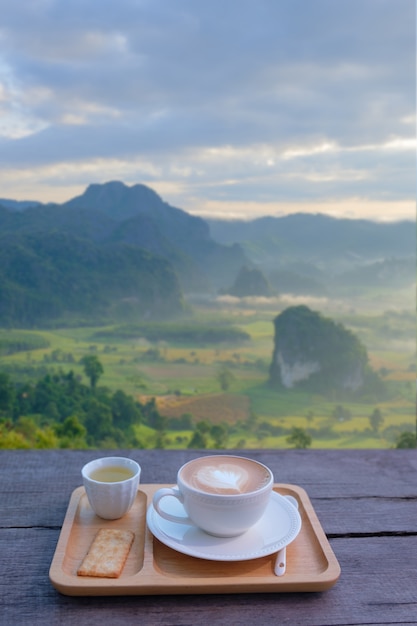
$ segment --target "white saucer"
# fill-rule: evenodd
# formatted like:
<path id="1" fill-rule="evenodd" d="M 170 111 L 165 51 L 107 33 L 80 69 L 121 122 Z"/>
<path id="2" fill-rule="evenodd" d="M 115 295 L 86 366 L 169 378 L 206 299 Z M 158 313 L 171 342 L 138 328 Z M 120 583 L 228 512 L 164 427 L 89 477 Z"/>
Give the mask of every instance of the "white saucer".
<path id="1" fill-rule="evenodd" d="M 254 559 L 274 553 L 291 543 L 297 536 L 301 528 L 301 518 L 299 512 L 290 501 L 276 492 L 272 492 L 266 511 L 260 521 L 242 535 L 229 538 L 222 538 L 211 536 L 193 525 L 181 524 L 165 520 L 154 510 L 152 503 L 147 510 L 147 523 L 150 530 L 156 538 L 169 547 L 179 552 L 195 557 L 217 561 L 240 561 Z M 166 497 L 164 503 L 167 511 L 178 507 L 178 500 Z M 177 508 L 174 514 L 178 514 Z"/>

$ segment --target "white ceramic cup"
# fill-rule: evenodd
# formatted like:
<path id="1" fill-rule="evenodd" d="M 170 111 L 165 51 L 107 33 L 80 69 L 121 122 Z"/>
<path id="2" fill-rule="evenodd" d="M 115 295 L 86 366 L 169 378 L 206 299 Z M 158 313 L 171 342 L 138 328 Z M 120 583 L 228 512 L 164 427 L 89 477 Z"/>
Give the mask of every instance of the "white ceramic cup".
<path id="1" fill-rule="evenodd" d="M 213 455 L 192 460 L 182 466 L 177 473 L 177 486 L 172 488 L 161 488 L 153 495 L 153 507 L 160 516 L 172 522 L 195 525 L 209 534 L 221 537 L 229 537 L 243 534 L 261 518 L 269 502 L 274 481 L 272 471 L 264 465 L 254 460 L 231 455 Z M 169 497 L 174 497 L 182 504 L 185 511 L 185 516 L 177 515 L 169 511 Z"/>
<path id="2" fill-rule="evenodd" d="M 99 517 L 110 520 L 120 518 L 130 510 L 136 497 L 140 478 L 141 468 L 138 463 L 129 458 L 121 457 L 103 457 L 87 463 L 81 470 L 84 487 L 91 507 Z"/>

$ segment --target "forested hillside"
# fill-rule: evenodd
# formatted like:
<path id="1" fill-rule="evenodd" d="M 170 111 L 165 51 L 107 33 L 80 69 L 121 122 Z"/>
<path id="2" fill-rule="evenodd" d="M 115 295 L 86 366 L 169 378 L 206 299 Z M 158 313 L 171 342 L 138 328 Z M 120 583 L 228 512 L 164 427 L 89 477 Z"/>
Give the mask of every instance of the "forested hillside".
<path id="1" fill-rule="evenodd" d="M 134 428 L 141 424 L 146 424 L 157 431 L 159 423 L 162 419 L 153 401 L 144 404 L 137 401 L 120 390 L 111 393 L 108 389 L 99 387 L 97 383 L 103 371 L 101 363 L 94 355 L 85 358 L 85 372 L 90 381 L 90 385 L 83 384 L 72 372 L 47 375 L 41 378 L 34 384 L 25 384 L 15 385 L 6 373 L 0 373 L 0 448 L 33 448 L 143 447 Z"/>
<path id="2" fill-rule="evenodd" d="M 373 222 L 368 220 L 340 219 L 318 214 L 314 215 L 300 213 L 281 217 L 264 217 L 250 221 L 238 221 L 208 220 L 211 234 L 216 241 L 225 244 L 239 244 L 252 264 L 263 271 L 268 281 L 272 292 L 311 295 L 355 295 L 375 288 L 396 290 L 411 286 L 415 283 L 416 269 L 416 233 L 415 222 L 407 221 L 388 223 Z"/>
<path id="3" fill-rule="evenodd" d="M 100 246 L 90 241 L 63 233 L 39 233 L 13 236 L 2 236 L 0 240 L 0 325 L 8 327 L 25 327 L 55 325 L 61 323 L 85 323 L 89 320 L 129 319 L 138 317 L 157 318 L 179 315 L 183 309 L 183 300 L 177 277 L 171 265 L 163 259 L 154 257 L 142 249 L 122 244 L 109 244 Z"/>
<path id="4" fill-rule="evenodd" d="M 322 263 L 335 258 L 347 261 L 373 261 L 391 257 L 403 258 L 416 255 L 416 241 L 415 222 L 403 221 L 388 223 L 366 220 L 335 218 L 326 215 L 298 213 L 279 217 L 266 216 L 250 221 L 236 220 L 232 221 L 208 219 L 211 234 L 215 240 L 224 244 L 240 243 L 251 256 L 257 254 L 266 261 L 268 255 L 278 258 L 320 260 Z"/>
<path id="5" fill-rule="evenodd" d="M 206 222 L 166 203 L 151 189 L 143 185 L 127 186 L 120 182 L 110 182 L 102 185 L 90 185 L 82 195 L 60 205 L 56 204 L 30 206 L 24 210 L 13 210 L 13 204 L 9 203 L 9 210 L 0 206 L 0 226 L 2 233 L 40 233 L 63 232 L 91 240 L 98 244 L 125 243 L 144 249 L 152 254 L 163 257 L 171 263 L 178 275 L 183 289 L 196 291 L 216 288 L 235 275 L 245 261 L 245 256 L 237 245 L 226 246 L 218 243 L 212 239 Z"/>
<path id="6" fill-rule="evenodd" d="M 248 222 L 205 221 L 165 202 L 151 189 L 143 185 L 127 186 L 120 182 L 90 185 L 83 194 L 59 205 L 3 200 L 0 210 L 0 326 L 31 327 L 38 326 L 114 322 L 155 318 L 175 317 L 182 313 L 189 295 L 215 299 L 218 294 L 229 294 L 239 298 L 258 296 L 274 297 L 283 293 L 348 297 L 377 290 L 409 289 L 415 282 L 415 224 L 408 222 L 380 224 L 363 220 L 334 219 L 323 215 L 290 215 L 282 218 L 266 217 Z"/>
<path id="7" fill-rule="evenodd" d="M 184 311 L 183 291 L 213 292 L 221 284 L 232 279 L 246 259 L 238 246 L 225 246 L 212 240 L 205 222 L 165 203 L 154 191 L 142 185 L 130 187 L 117 182 L 100 185 L 90 185 L 84 194 L 61 205 L 4 200 L 0 210 L 0 326 L 26 327 L 52 325 L 174 317 Z"/>

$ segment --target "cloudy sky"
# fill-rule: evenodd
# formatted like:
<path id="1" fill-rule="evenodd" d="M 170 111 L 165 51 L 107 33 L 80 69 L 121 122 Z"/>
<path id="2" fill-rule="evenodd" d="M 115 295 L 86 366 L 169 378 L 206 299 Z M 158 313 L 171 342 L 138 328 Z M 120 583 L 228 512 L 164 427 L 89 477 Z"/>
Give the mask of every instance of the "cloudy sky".
<path id="1" fill-rule="evenodd" d="M 415 0 L 116 0 L 0 0 L 0 197 L 62 202 L 82 193 L 88 184 L 119 180 L 127 184 L 145 183 L 171 204 L 202 216 L 251 218 L 267 214 L 281 215 L 297 211 L 328 213 L 337 216 L 389 220 L 415 217 L 415 156 L 416 152 L 415 87 Z"/>

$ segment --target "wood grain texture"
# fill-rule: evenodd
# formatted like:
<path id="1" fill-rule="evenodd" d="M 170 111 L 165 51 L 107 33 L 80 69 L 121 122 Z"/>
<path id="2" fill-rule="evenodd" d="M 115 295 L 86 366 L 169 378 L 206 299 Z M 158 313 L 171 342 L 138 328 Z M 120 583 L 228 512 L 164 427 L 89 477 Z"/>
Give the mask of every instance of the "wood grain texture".
<path id="1" fill-rule="evenodd" d="M 417 454 L 415 450 L 352 451 L 320 450 L 260 450 L 235 452 L 260 460 L 270 466 L 277 482 L 298 484 L 306 490 L 342 569 L 340 580 L 330 590 L 317 593 L 282 593 L 98 597 L 70 597 L 59 594 L 50 583 L 48 574 L 72 491 L 81 484 L 81 468 L 84 463 L 98 456 L 117 454 L 132 457 L 142 465 L 142 483 L 174 483 L 177 470 L 185 461 L 205 453 L 197 451 L 123 450 L 104 452 L 58 451 L 0 451 L 0 552 L 2 556 L 0 583 L 0 626 L 34 624 L 87 625 L 96 626 L 141 623 L 148 625 L 243 624 L 339 625 L 354 624 L 417 624 Z"/>

